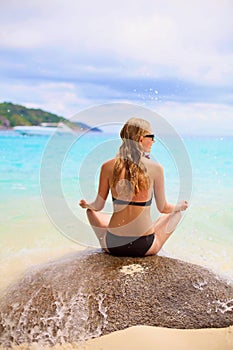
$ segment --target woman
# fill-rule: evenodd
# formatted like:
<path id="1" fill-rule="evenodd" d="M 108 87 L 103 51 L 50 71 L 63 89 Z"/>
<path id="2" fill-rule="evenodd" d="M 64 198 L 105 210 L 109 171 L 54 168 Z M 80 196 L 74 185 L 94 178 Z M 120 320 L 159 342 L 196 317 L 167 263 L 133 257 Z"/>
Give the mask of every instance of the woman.
<path id="1" fill-rule="evenodd" d="M 125 124 L 120 133 L 122 140 L 122 144 L 116 157 L 107 161 L 102 165 L 100 174 L 98 194 L 94 202 L 88 204 L 83 198 L 79 203 L 81 207 L 87 209 L 87 215 L 90 223 L 99 240 L 101 246 L 105 251 L 114 255 L 123 256 L 144 256 L 158 253 L 163 245 L 175 229 L 181 217 L 181 211 L 186 210 L 188 206 L 187 202 L 183 201 L 175 205 L 167 203 L 165 196 L 164 183 L 164 176 L 163 169 L 161 165 L 145 157 L 145 154 L 150 152 L 153 144 L 155 142 L 150 123 L 145 120 L 137 118 L 131 118 Z M 153 223 L 150 213 L 151 202 L 153 193 L 159 212 L 164 214 Z M 99 213 L 103 208 L 109 192 L 111 190 L 113 202 L 113 214 Z"/>

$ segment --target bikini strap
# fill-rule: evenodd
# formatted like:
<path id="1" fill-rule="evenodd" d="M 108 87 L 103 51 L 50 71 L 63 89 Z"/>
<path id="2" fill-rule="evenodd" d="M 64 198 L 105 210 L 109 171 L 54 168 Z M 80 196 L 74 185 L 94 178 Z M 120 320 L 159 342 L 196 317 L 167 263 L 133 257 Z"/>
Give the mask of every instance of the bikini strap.
<path id="1" fill-rule="evenodd" d="M 112 199 L 115 205 L 116 204 L 128 205 L 141 206 L 150 206 L 152 202 L 152 198 L 149 200 L 145 202 L 140 202 L 130 201 L 126 201 L 112 197 Z"/>

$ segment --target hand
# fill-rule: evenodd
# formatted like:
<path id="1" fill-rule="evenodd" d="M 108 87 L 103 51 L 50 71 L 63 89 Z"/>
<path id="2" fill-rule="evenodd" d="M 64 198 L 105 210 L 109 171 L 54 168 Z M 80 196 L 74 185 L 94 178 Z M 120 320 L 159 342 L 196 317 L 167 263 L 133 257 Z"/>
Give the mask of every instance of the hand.
<path id="1" fill-rule="evenodd" d="M 88 203 L 83 199 L 81 199 L 79 203 L 80 206 L 85 209 L 88 208 Z"/>
<path id="2" fill-rule="evenodd" d="M 186 201 L 182 201 L 180 202 L 175 206 L 175 210 L 173 210 L 177 212 L 179 211 L 183 211 L 187 209 L 188 207 L 188 202 Z"/>

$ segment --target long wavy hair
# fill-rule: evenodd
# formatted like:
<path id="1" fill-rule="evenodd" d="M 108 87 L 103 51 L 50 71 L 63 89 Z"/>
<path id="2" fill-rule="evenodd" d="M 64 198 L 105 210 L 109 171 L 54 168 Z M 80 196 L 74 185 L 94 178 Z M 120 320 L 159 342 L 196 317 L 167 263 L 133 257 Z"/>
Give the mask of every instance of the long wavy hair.
<path id="1" fill-rule="evenodd" d="M 139 142 L 141 136 L 145 135 L 151 128 L 150 123 L 144 119 L 134 118 L 130 118 L 125 124 L 121 130 L 120 135 L 122 142 L 117 155 L 116 158 L 113 171 L 113 176 L 112 185 L 114 189 L 118 186 L 121 181 L 121 177 L 123 170 L 125 170 L 124 183 L 124 188 L 122 192 L 136 194 L 140 191 L 149 189 L 150 181 L 147 172 L 147 170 L 143 163 L 141 159 L 143 155 L 143 150 Z"/>

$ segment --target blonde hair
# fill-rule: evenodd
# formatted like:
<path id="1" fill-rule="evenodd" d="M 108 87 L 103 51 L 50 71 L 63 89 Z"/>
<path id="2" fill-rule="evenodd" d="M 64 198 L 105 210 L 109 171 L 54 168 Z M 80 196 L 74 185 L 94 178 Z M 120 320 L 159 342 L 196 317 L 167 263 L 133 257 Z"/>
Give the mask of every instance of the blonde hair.
<path id="1" fill-rule="evenodd" d="M 142 136 L 151 129 L 150 123 L 143 119 L 135 118 L 130 118 L 125 124 L 121 130 L 120 135 L 123 142 L 120 147 L 114 164 L 112 185 L 115 189 L 119 181 L 123 170 L 125 169 L 125 186 L 126 186 L 125 191 L 129 191 L 137 194 L 141 190 L 148 190 L 150 182 L 147 174 L 147 170 L 143 163 L 141 159 L 143 154 L 143 150 L 139 142 L 141 136 Z"/>

